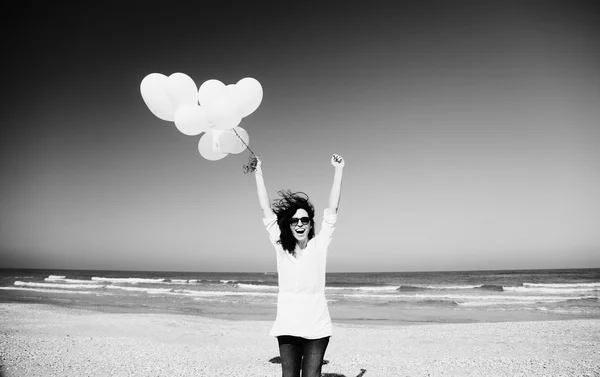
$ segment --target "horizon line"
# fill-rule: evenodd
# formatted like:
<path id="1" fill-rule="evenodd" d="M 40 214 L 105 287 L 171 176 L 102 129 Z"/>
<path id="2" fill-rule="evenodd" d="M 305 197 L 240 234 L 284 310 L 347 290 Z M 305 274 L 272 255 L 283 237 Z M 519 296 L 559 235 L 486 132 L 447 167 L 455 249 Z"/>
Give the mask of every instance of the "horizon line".
<path id="1" fill-rule="evenodd" d="M 600 269 L 600 265 L 599 267 L 576 267 L 554 268 L 528 268 L 506 269 L 493 269 L 471 270 L 424 270 L 402 271 L 346 271 L 326 272 L 326 274 L 332 274 L 353 273 L 357 274 L 380 273 L 429 273 L 452 272 L 491 272 L 512 271 L 553 271 L 576 270 L 589 270 Z M 189 271 L 167 270 L 136 270 L 100 269 L 84 269 L 62 268 L 37 268 L 15 267 L 0 267 L 0 271 L 7 270 L 41 270 L 70 271 L 99 271 L 122 272 L 145 272 L 178 273 L 204 273 L 227 274 L 240 274 L 244 273 L 257 274 L 277 274 L 277 271 Z"/>

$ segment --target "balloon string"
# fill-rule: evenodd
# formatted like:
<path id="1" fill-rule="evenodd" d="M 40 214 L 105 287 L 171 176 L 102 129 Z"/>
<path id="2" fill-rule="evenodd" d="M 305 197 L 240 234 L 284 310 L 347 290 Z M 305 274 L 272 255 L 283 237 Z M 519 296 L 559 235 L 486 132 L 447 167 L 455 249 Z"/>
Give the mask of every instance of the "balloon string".
<path id="1" fill-rule="evenodd" d="M 256 156 L 256 155 L 249 147 L 240 136 L 235 129 L 232 129 L 232 130 L 240 140 L 252 154 L 252 155 Z"/>
<path id="2" fill-rule="evenodd" d="M 240 140 L 246 147 L 251 153 L 251 155 L 247 164 L 243 166 L 243 170 L 245 174 L 250 173 L 255 171 L 258 162 L 258 158 L 256 155 L 249 147 L 246 143 L 240 136 L 235 129 L 232 129 L 232 130 Z"/>

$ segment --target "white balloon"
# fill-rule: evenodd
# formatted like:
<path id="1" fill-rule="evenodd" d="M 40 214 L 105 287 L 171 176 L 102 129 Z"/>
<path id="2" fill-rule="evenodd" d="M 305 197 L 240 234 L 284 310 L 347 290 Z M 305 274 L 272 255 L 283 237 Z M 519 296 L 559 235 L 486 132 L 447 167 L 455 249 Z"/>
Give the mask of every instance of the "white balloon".
<path id="1" fill-rule="evenodd" d="M 208 124 L 207 122 L 208 130 L 213 130 L 217 129 L 216 124 L 212 121 L 209 119 L 208 120 Z M 207 116 L 208 118 L 208 115 Z"/>
<path id="2" fill-rule="evenodd" d="M 218 97 L 222 96 L 226 94 L 226 89 L 225 84 L 218 80 L 214 79 L 211 79 L 204 82 L 200 87 L 198 91 L 198 100 L 202 106 L 206 105 L 211 101 Z"/>
<path id="3" fill-rule="evenodd" d="M 201 136 L 198 145 L 198 149 L 201 156 L 208 160 L 214 161 L 219 160 L 227 156 L 227 154 L 216 151 L 213 148 L 215 134 L 215 130 L 209 130 Z"/>
<path id="4" fill-rule="evenodd" d="M 222 153 L 230 153 L 236 146 L 238 138 L 230 129 L 226 131 L 222 131 L 219 136 L 217 142 L 217 149 Z"/>
<path id="5" fill-rule="evenodd" d="M 236 144 L 231 150 L 229 153 L 236 154 L 238 154 L 244 151 L 248 147 L 245 145 L 249 145 L 249 136 L 246 130 L 240 127 L 235 127 L 235 128 L 231 130 L 231 132 L 235 131 L 239 137 L 234 134 L 236 138 Z M 244 142 L 243 144 L 241 140 L 240 141 L 240 136 Z"/>
<path id="6" fill-rule="evenodd" d="M 226 92 L 230 97 L 234 97 L 234 95 L 236 91 L 236 85 L 234 84 L 228 84 L 226 87 Z"/>
<path id="7" fill-rule="evenodd" d="M 172 107 L 174 113 L 180 106 L 189 105 L 193 105 L 198 103 L 197 94 L 198 89 L 194 81 L 188 75 L 181 73 L 174 73 L 168 77 L 167 84 L 167 91 Z"/>
<path id="8" fill-rule="evenodd" d="M 212 140 L 213 142 L 212 147 L 212 149 L 214 152 L 218 152 L 225 153 L 220 150 L 219 143 L 220 136 L 226 131 L 215 129 L 211 131 L 213 136 Z"/>
<path id="9" fill-rule="evenodd" d="M 230 129 L 237 126 L 240 122 L 241 118 L 238 114 L 238 109 L 234 101 L 230 97 L 225 94 L 213 98 L 204 105 L 202 106 L 206 108 L 209 121 L 215 124 L 218 129 Z"/>
<path id="10" fill-rule="evenodd" d="M 259 106 L 262 101 L 263 95 L 263 90 L 261 84 L 256 79 L 249 77 L 242 79 L 236 83 L 235 92 L 235 98 L 243 117 L 247 116 L 254 112 Z"/>
<path id="11" fill-rule="evenodd" d="M 238 112 L 233 112 L 228 114 L 224 117 L 220 119 L 219 120 L 216 126 L 216 128 L 225 130 L 229 130 L 237 126 L 241 123 L 242 118 L 239 114 Z"/>
<path id="12" fill-rule="evenodd" d="M 226 86 L 226 93 L 236 106 L 237 109 L 236 113 L 240 118 L 240 119 L 244 117 L 243 113 L 240 106 L 238 92 L 237 88 L 235 84 L 230 84 Z"/>
<path id="13" fill-rule="evenodd" d="M 176 126 L 179 131 L 186 135 L 194 136 L 206 131 L 209 129 L 208 120 L 205 109 L 204 109 L 196 104 L 187 104 L 179 107 L 175 113 L 175 117 L 174 121 Z"/>
<path id="14" fill-rule="evenodd" d="M 140 85 L 140 89 L 143 100 L 151 112 L 160 119 L 167 121 L 174 121 L 174 111 L 168 95 L 167 84 L 168 79 L 166 76 L 159 73 L 151 73 L 143 79 Z"/>

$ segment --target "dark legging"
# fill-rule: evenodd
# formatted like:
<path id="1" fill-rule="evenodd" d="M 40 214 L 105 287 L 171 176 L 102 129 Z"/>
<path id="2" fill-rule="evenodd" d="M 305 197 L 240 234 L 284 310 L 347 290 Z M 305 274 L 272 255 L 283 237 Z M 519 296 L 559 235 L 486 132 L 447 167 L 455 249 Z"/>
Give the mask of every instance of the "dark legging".
<path id="1" fill-rule="evenodd" d="M 325 352 L 329 342 L 329 337 L 317 339 L 307 339 L 299 337 L 289 336 L 277 336 L 279 345 L 283 377 L 300 377 L 300 371 L 302 368 L 302 377 L 321 377 L 321 368 Z"/>

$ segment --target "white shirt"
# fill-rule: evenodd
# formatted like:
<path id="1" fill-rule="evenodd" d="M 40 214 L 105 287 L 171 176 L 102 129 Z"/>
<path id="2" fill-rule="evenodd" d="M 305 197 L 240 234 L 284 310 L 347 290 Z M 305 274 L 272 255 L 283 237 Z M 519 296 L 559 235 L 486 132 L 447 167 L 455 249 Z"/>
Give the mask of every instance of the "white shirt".
<path id="1" fill-rule="evenodd" d="M 277 257 L 278 282 L 279 288 L 276 320 L 270 332 L 271 336 L 289 335 L 311 339 L 316 339 L 332 335 L 331 322 L 325 297 L 325 279 L 327 251 L 331 241 L 337 218 L 337 213 L 330 213 L 327 208 L 324 213 L 321 231 L 313 239 L 309 240 L 306 247 L 302 250 L 297 247 L 295 257 L 288 252 L 279 244 L 280 232 L 276 215 L 262 219 L 269 234 L 271 242 L 275 248 Z"/>

